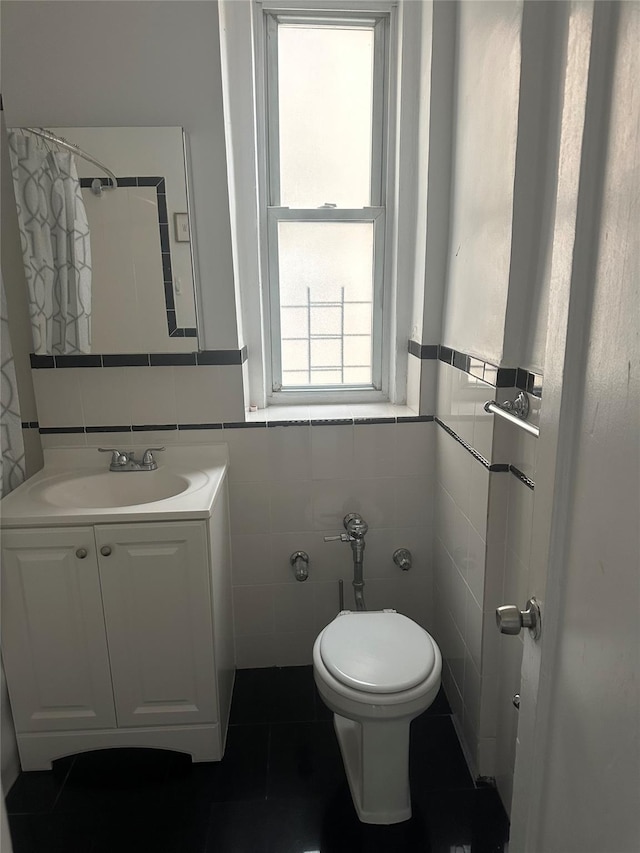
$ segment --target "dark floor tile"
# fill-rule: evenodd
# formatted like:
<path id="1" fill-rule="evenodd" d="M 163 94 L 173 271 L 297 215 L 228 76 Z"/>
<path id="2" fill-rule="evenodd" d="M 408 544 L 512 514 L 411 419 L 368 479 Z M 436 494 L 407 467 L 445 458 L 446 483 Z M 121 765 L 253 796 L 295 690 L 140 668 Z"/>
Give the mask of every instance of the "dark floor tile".
<path id="1" fill-rule="evenodd" d="M 236 681 L 230 719 L 231 724 L 310 721 L 315 718 L 313 671 L 311 666 L 274 668 L 239 670 L 236 674 Z"/>
<path id="2" fill-rule="evenodd" d="M 431 853 L 450 853 L 454 850 L 470 850 L 474 853 L 504 853 L 507 849 L 509 823 L 496 791 L 490 788 L 480 788 L 466 791 L 438 791 L 424 792 L 418 795 L 419 807 L 423 812 L 430 844 Z"/>
<path id="3" fill-rule="evenodd" d="M 84 753 L 76 757 L 56 804 L 56 811 L 101 815 L 111 814 L 115 809 L 142 809 L 155 807 L 161 802 L 165 794 L 165 786 L 170 752 L 162 750 L 146 749 L 113 748 Z"/>
<path id="4" fill-rule="evenodd" d="M 230 724 L 263 723 L 271 722 L 272 695 L 275 688 L 276 668 L 264 668 L 262 669 L 242 669 L 237 671 L 235 681 L 230 716 Z"/>
<path id="5" fill-rule="evenodd" d="M 270 805 L 264 800 L 237 803 L 217 803 L 212 807 L 206 848 L 206 853 L 270 853 L 269 840 L 269 819 Z"/>
<path id="6" fill-rule="evenodd" d="M 270 727 L 269 761 L 267 789 L 268 798 L 300 798 L 331 797 L 345 779 L 341 756 L 332 722 L 317 721 L 308 723 L 274 724 Z"/>
<path id="7" fill-rule="evenodd" d="M 410 776 L 412 793 L 423 790 L 440 790 L 473 788 L 473 783 L 452 722 L 451 717 L 424 714 L 414 720 L 411 725 Z"/>
<path id="8" fill-rule="evenodd" d="M 20 774 L 6 797 L 6 805 L 8 814 L 24 814 L 45 813 L 53 810 L 56 801 L 74 760 L 75 756 L 69 756 L 53 762 L 53 770 L 24 772 Z"/>
<path id="9" fill-rule="evenodd" d="M 312 666 L 304 666 L 300 667 L 289 667 L 276 669 L 276 673 L 272 698 L 271 721 L 275 723 L 289 722 L 312 721 L 315 717 L 315 705 L 314 696 L 315 688 Z"/>
<path id="10" fill-rule="evenodd" d="M 116 810 L 103 820 L 90 853 L 148 853 L 204 853 L 210 817 L 210 806 L 177 804 L 173 804 L 165 809 Z"/>
<path id="11" fill-rule="evenodd" d="M 219 762 L 191 763 L 188 756 L 181 756 L 182 760 L 174 758 L 171 764 L 166 786 L 167 808 L 171 808 L 176 804 L 200 803 L 206 805 L 216 802 L 260 799 L 266 796 L 269 727 L 264 725 L 237 725 L 229 728 L 224 758 Z"/>
<path id="12" fill-rule="evenodd" d="M 91 853 L 98 830 L 98 823 L 89 816 L 52 813 L 54 814 L 30 814 L 10 815 L 9 822 L 14 853 Z"/>
<path id="13" fill-rule="evenodd" d="M 300 853 L 304 851 L 320 851 L 324 853 L 425 853 L 428 849 L 428 839 L 423 818 L 419 812 L 415 813 L 411 820 L 390 826 L 378 826 L 362 824 L 357 817 L 346 782 L 329 799 L 293 800 L 270 801 L 274 810 L 270 813 L 269 836 L 269 853 Z"/>

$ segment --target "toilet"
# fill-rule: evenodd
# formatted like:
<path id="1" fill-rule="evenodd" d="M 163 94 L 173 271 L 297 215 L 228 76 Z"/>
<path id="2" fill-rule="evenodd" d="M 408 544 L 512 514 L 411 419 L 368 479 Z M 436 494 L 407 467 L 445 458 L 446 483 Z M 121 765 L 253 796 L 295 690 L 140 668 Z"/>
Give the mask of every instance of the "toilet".
<path id="1" fill-rule="evenodd" d="M 431 705 L 440 688 L 442 663 L 439 648 L 431 636 L 415 622 L 394 610 L 373 611 L 343 611 L 319 633 L 313 648 L 314 679 L 322 700 L 334 714 L 334 724 L 355 809 L 360 821 L 372 824 L 390 824 L 408 820 L 411 816 L 409 776 L 410 722 Z"/>

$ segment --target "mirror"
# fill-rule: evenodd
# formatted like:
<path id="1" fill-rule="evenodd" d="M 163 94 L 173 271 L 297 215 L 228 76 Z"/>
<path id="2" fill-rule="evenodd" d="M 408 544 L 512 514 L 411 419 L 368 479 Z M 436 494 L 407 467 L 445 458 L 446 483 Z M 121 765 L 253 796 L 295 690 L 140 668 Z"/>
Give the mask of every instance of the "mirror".
<path id="1" fill-rule="evenodd" d="M 195 281 L 188 199 L 185 138 L 181 127 L 47 127 L 52 133 L 79 147 L 94 159 L 104 164 L 117 177 L 118 185 L 114 190 L 102 169 L 76 155 L 75 159 L 88 225 L 91 256 L 90 291 L 90 346 L 81 351 L 104 354 L 191 352 L 198 349 L 194 285 Z M 38 144 L 53 152 L 55 144 L 38 139 Z M 37 352 L 50 352 L 50 348 L 41 345 Z M 97 177 L 104 188 L 95 187 Z"/>

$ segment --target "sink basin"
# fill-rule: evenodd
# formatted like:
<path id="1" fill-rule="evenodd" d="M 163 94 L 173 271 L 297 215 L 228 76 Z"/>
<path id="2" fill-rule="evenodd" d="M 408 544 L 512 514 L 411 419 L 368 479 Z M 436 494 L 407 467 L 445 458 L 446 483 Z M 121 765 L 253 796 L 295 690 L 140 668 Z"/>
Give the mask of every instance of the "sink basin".
<path id="1" fill-rule="evenodd" d="M 159 469 L 154 471 L 136 472 L 95 472 L 72 476 L 66 475 L 42 480 L 31 488 L 31 497 L 57 507 L 68 508 L 99 508 L 132 506 L 152 503 L 174 497 L 186 491 L 190 485 L 190 481 L 184 477 L 169 471 Z"/>

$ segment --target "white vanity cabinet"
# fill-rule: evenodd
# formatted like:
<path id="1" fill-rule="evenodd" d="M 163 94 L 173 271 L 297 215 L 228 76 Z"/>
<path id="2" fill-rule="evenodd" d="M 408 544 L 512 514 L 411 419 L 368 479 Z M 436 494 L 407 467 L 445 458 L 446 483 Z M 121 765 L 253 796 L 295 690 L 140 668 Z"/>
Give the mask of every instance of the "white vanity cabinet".
<path id="1" fill-rule="evenodd" d="M 208 519 L 11 529 L 2 530 L 2 651 L 22 765 L 24 770 L 47 769 L 54 758 L 86 750 L 117 746 L 170 748 L 190 753 L 195 760 L 219 760 L 223 755 L 234 674 L 227 488 L 223 482 Z"/>

